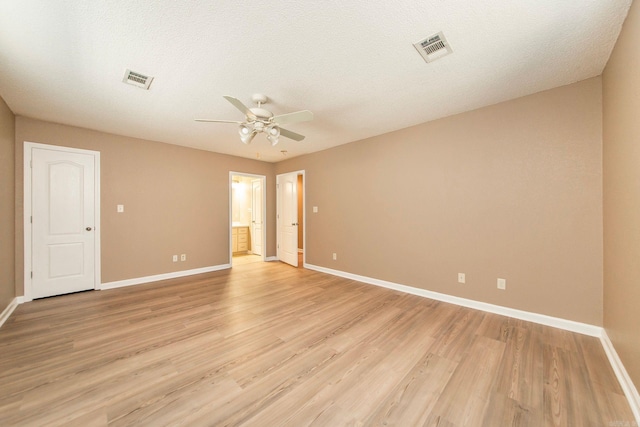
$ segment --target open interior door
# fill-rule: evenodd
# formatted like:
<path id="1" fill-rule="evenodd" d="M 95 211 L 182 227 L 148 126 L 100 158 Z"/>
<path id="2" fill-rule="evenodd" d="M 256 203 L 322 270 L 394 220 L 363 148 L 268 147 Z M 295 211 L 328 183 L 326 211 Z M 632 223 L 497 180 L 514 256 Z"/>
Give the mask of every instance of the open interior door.
<path id="1" fill-rule="evenodd" d="M 277 211 L 277 235 L 278 233 L 277 251 L 278 259 L 293 266 L 298 267 L 298 224 L 297 205 L 298 201 L 297 196 L 297 173 L 277 175 L 277 198 L 278 202 Z"/>
<path id="2" fill-rule="evenodd" d="M 251 252 L 256 255 L 263 255 L 263 244 L 262 240 L 263 232 L 263 214 L 262 210 L 263 202 L 263 196 L 262 179 L 252 180 L 252 233 Z"/>

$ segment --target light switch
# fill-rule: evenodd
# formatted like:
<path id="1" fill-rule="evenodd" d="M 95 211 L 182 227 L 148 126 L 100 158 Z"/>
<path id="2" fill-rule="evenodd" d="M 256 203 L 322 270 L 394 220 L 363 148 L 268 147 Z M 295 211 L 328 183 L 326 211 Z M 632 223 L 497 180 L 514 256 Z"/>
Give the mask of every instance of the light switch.
<path id="1" fill-rule="evenodd" d="M 313 206 L 313 213 L 318 213 L 318 208 L 317 206 Z"/>
<path id="2" fill-rule="evenodd" d="M 124 205 L 119 204 L 118 206 L 117 204 L 117 212 L 120 213 L 124 212 Z"/>

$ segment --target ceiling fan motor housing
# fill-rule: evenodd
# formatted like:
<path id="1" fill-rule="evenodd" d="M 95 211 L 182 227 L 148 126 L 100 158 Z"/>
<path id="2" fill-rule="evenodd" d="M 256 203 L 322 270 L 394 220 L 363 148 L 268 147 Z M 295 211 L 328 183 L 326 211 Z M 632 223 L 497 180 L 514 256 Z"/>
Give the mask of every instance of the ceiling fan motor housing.
<path id="1" fill-rule="evenodd" d="M 268 121 L 273 117 L 273 113 L 265 109 L 259 108 L 250 108 L 250 111 L 256 116 L 257 120 L 264 121 Z"/>

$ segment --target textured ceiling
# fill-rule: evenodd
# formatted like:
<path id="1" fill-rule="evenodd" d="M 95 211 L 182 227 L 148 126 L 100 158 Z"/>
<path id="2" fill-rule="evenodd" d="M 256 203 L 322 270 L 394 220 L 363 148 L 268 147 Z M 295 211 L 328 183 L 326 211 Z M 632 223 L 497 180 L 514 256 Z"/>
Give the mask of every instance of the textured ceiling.
<path id="1" fill-rule="evenodd" d="M 0 93 L 14 113 L 43 120 L 251 158 L 273 161 L 283 160 L 282 150 L 288 150 L 288 157 L 316 151 L 596 76 L 602 73 L 632 0 L 547 0 L 525 1 L 503 0 L 390 0 L 375 2 L 360 0 L 327 1 L 95 0 L 1 0 L 0 5 Z M 285 126 L 308 137 L 302 143 L 282 138 L 275 148 L 261 134 L 247 147 L 240 142 L 235 124 L 197 123 L 194 118 L 243 120 L 242 114 L 221 97 L 230 94 L 250 106 L 252 93 L 265 93 L 272 101 L 267 105 L 276 115 L 309 108 L 315 115 L 314 121 Z M 454 53 L 427 65 L 411 44 L 442 30 Z M 126 68 L 155 77 L 149 92 L 121 83 Z"/>

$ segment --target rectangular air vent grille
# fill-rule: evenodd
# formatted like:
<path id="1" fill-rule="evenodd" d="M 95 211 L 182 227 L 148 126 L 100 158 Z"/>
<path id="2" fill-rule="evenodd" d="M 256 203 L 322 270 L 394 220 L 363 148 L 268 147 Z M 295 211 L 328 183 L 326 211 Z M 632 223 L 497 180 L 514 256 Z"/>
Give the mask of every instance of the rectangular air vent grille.
<path id="1" fill-rule="evenodd" d="M 436 34 L 428 37 L 414 44 L 414 46 L 426 62 L 431 62 L 453 52 L 442 32 Z"/>
<path id="2" fill-rule="evenodd" d="M 140 73 L 134 72 L 128 69 L 127 69 L 123 78 L 123 82 L 129 84 L 148 90 L 151 83 L 154 77 L 147 76 Z"/>

